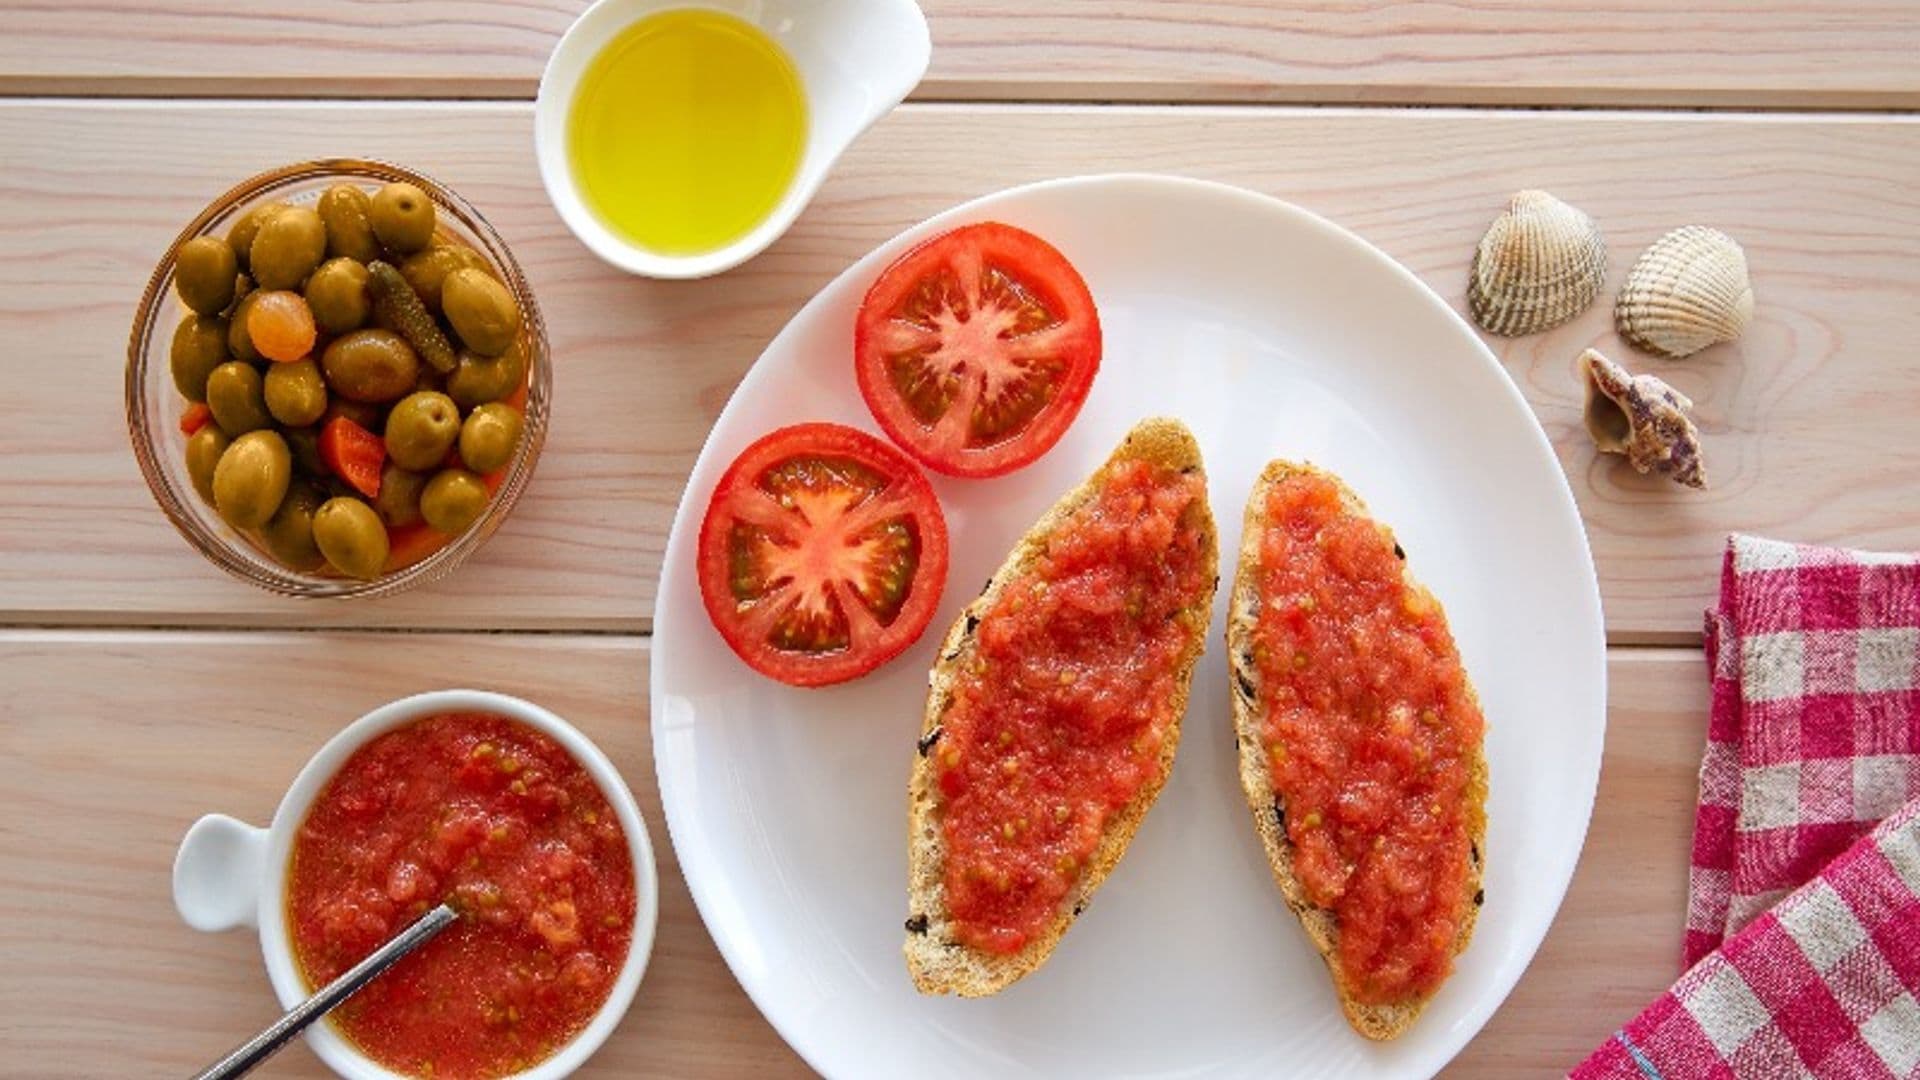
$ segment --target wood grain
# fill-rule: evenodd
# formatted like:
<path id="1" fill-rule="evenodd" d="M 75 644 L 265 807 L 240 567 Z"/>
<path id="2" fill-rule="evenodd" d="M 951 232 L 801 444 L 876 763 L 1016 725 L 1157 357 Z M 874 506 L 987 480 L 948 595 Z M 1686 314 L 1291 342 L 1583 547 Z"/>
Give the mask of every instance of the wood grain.
<path id="1" fill-rule="evenodd" d="M 574 723 L 609 755 L 634 789 L 654 841 L 662 891 L 657 942 L 644 983 L 624 1025 L 581 1076 L 798 1074 L 804 1071 L 735 983 L 701 925 L 668 843 L 653 776 L 646 714 L 647 646 L 631 638 L 175 633 L 0 634 L 0 681 L 9 691 L 0 712 L 0 752 L 13 766 L 0 803 L 0 951 L 8 957 L 9 975 L 0 985 L 0 1076 L 186 1075 L 278 1016 L 253 931 L 200 935 L 180 922 L 171 902 L 170 867 L 179 838 L 199 815 L 217 810 L 263 825 L 306 759 L 339 728 L 376 705 L 410 693 L 452 686 L 496 689 L 536 700 Z M 275 1076 L 330 1076 L 302 1044 L 287 1050 L 272 1068 Z"/>
<path id="2" fill-rule="evenodd" d="M 1920 103 L 1920 12 L 1904 0 L 1840 0 L 1812 5 L 1784 0 L 1728 0 L 1680 5 L 1661 0 L 1472 0 L 1445 4 L 1388 3 L 1381 0 L 1053 0 L 924 0 L 936 49 L 921 97 L 984 100 L 1270 101 L 1295 103 L 1656 105 L 1895 109 Z M 405 4 L 344 0 L 298 10 L 232 0 L 14 0 L 0 9 L 0 93 L 244 96 L 415 96 L 531 98 L 548 53 L 585 0 L 410 0 Z"/>
<path id="3" fill-rule="evenodd" d="M 659 939 L 643 987 L 625 1022 L 583 1075 L 804 1075 L 804 1069 L 734 982 L 695 913 L 663 828 L 646 721 L 646 644 L 626 637 L 65 631 L 0 633 L 0 748 L 12 775 L 0 798 L 0 953 L 8 957 L 8 978 L 0 983 L 0 1043 L 9 1049 L 0 1073 L 22 1076 L 181 1075 L 271 1019 L 276 1011 L 250 932 L 210 936 L 187 930 L 171 908 L 169 868 L 178 840 L 197 815 L 216 810 L 263 823 L 306 758 L 341 726 L 376 704 L 419 690 L 466 684 L 522 695 L 554 709 L 593 738 L 624 772 L 654 833 L 662 887 Z M 1599 799 L 1587 849 L 1559 918 L 1526 978 L 1449 1074 L 1460 1077 L 1532 1077 L 1565 1070 L 1675 977 L 1694 782 L 1707 705 L 1703 666 L 1690 650 L 1615 651 L 1609 737 Z M 304 1047 L 291 1048 L 274 1066 L 277 1077 L 327 1075 Z"/>
<path id="4" fill-rule="evenodd" d="M 1920 121 L 1904 118 L 1247 109 L 918 106 L 902 109 L 859 143 L 791 233 L 747 267 L 705 282 L 645 282 L 602 266 L 566 232 L 545 199 L 530 156 L 529 108 L 516 105 L 0 103 L 0 332 L 15 376 L 0 416 L 0 621 L 24 624 L 396 625 L 417 628 L 645 629 L 671 515 L 706 430 L 741 374 L 784 321 L 846 264 L 896 231 L 955 202 L 1007 185 L 1064 174 L 1123 169 L 1166 171 L 1233 182 L 1292 200 L 1342 223 L 1404 262 L 1459 308 L 1471 247 L 1511 190 L 1541 185 L 1591 212 L 1607 231 L 1616 283 L 1643 245 L 1680 223 L 1716 224 L 1747 245 L 1759 298 L 1756 323 L 1741 342 L 1677 363 L 1635 356 L 1614 338 L 1606 303 L 1546 336 L 1491 342 L 1541 419 L 1581 504 L 1596 557 L 1613 641 L 1691 641 L 1717 581 L 1717 556 L 1727 530 L 1882 548 L 1920 548 L 1920 350 L 1920 259 Z M 492 543 L 447 583 L 390 601 L 334 605 L 289 604 L 230 581 L 186 547 L 152 505 L 126 444 L 120 387 L 126 328 L 152 262 L 185 220 L 235 179 L 276 163 L 329 152 L 399 158 L 452 181 L 492 219 L 523 261 L 551 325 L 557 378 L 552 436 L 529 494 Z M 1667 378 L 1698 402 L 1713 490 L 1697 495 L 1596 456 L 1579 426 L 1573 358 L 1587 345 Z"/>

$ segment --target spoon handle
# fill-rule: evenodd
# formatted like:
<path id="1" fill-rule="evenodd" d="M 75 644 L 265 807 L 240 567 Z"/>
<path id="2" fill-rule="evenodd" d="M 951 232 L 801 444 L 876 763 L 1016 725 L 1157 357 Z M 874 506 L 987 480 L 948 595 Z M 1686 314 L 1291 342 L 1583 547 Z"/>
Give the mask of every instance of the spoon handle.
<path id="1" fill-rule="evenodd" d="M 391 939 L 343 974 L 286 1013 L 272 1025 L 230 1052 L 196 1076 L 193 1080 L 227 1080 L 244 1075 L 273 1055 L 314 1021 L 354 994 L 398 960 L 454 922 L 458 916 L 450 906 L 441 904 Z"/>

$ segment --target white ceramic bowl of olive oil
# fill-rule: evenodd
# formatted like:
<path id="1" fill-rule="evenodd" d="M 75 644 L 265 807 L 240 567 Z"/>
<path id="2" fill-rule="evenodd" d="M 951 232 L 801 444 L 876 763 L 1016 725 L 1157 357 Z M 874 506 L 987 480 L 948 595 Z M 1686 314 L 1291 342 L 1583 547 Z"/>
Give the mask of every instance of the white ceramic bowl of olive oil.
<path id="1" fill-rule="evenodd" d="M 691 278 L 720 273 L 758 254 L 790 227 L 851 141 L 905 98 L 926 71 L 931 49 L 926 20 L 913 0 L 708 0 L 698 3 L 651 0 L 597 0 L 564 35 L 547 63 L 535 106 L 535 142 L 543 184 L 562 219 L 587 247 L 615 267 L 650 277 Z"/>

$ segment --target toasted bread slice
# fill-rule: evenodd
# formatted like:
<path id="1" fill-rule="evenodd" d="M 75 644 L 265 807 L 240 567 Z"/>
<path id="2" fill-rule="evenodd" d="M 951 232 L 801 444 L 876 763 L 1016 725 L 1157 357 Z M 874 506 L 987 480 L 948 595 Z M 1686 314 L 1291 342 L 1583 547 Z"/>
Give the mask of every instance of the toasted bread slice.
<path id="1" fill-rule="evenodd" d="M 1286 901 L 1326 963 L 1347 1020 L 1360 1034 L 1375 1040 L 1393 1039 L 1409 1029 L 1428 1001 L 1427 997 L 1385 1004 L 1359 1003 L 1337 960 L 1339 931 L 1334 912 L 1313 905 L 1294 869 L 1294 848 L 1284 826 L 1286 807 L 1273 786 L 1264 745 L 1263 689 L 1260 672 L 1253 658 L 1254 632 L 1263 598 L 1259 594 L 1261 541 L 1268 493 L 1273 486 L 1293 474 L 1313 474 L 1328 479 L 1338 487 L 1346 510 L 1370 518 L 1363 501 L 1335 476 L 1313 466 L 1278 460 L 1269 463 L 1254 485 L 1245 510 L 1243 538 L 1228 609 L 1227 632 L 1230 691 L 1242 786 L 1273 875 Z M 1457 956 L 1469 943 L 1482 899 L 1487 771 L 1483 747 L 1474 748 L 1466 797 L 1470 855 L 1461 920 L 1452 952 Z M 1424 592 L 1402 563 L 1406 585 Z"/>
<path id="2" fill-rule="evenodd" d="M 930 678 L 931 687 L 910 781 L 909 832 L 909 914 L 904 950 L 909 971 L 919 991 L 974 997 L 993 995 L 1041 966 L 1125 851 L 1172 768 L 1194 668 L 1204 648 L 1205 633 L 1218 580 L 1218 538 L 1203 488 L 1198 503 L 1208 588 L 1188 609 L 1196 629 L 1190 647 L 1178 658 L 1172 724 L 1163 743 L 1156 767 L 1131 800 L 1107 820 L 1102 838 L 1074 889 L 1064 898 L 1052 923 L 1015 953 L 997 956 L 959 942 L 947 907 L 944 874 L 946 859 L 936 767 L 932 755 L 942 718 L 951 702 L 955 677 L 975 651 L 975 631 L 1006 585 L 1018 579 L 1045 552 L 1047 541 L 1075 510 L 1094 498 L 1107 471 L 1118 463 L 1139 460 L 1181 471 L 1203 471 L 1199 447 L 1184 424 L 1168 419 L 1147 419 L 1136 426 L 1097 473 L 1060 499 L 1019 541 L 978 598 L 965 608 L 945 639 Z"/>

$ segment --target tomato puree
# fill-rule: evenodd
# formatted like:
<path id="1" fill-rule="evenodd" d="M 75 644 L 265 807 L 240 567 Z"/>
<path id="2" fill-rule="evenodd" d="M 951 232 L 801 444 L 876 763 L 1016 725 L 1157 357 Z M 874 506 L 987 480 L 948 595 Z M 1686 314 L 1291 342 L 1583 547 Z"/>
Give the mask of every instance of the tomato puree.
<path id="1" fill-rule="evenodd" d="M 1266 507 L 1269 523 L 1260 548 L 1260 611 L 1254 639 L 1266 715 L 1264 732 L 1271 774 L 1294 850 L 1294 869 L 1312 903 L 1335 913 L 1340 933 L 1337 960 L 1357 1000 L 1378 1005 L 1426 996 L 1447 976 L 1468 898 L 1464 894 L 1479 807 L 1467 797 L 1484 724 L 1441 609 L 1425 590 L 1404 582 L 1400 549 L 1381 525 L 1343 508 L 1337 484 L 1323 476 L 1294 475 L 1271 487 Z"/>
<path id="2" fill-rule="evenodd" d="M 617 817 L 591 776 L 553 739 L 524 725 L 490 714 L 446 714 L 425 719 L 378 737 L 358 750 L 323 789 L 294 840 L 286 911 L 296 960 L 310 985 L 324 985 L 442 900 L 461 912 L 459 921 L 375 980 L 331 1014 L 338 1029 L 373 1059 L 400 1073 L 444 1078 L 495 1077 L 523 1070 L 546 1058 L 584 1027 L 608 996 L 630 946 L 636 909 L 631 853 Z"/>
<path id="3" fill-rule="evenodd" d="M 1007 583 L 978 626 L 976 657 L 958 676 L 934 749 L 943 804 L 942 827 L 947 853 L 944 885 L 959 940 L 997 954 L 1017 951 L 1050 923 L 1096 849 L 1108 819 L 1156 775 L 1163 741 L 1177 720 L 1174 703 L 1179 661 L 1206 627 L 1183 611 L 1213 589 L 1211 552 L 1206 550 L 1202 476 L 1132 461 L 1109 467 L 1099 494 L 1072 514 L 1025 573 Z"/>

